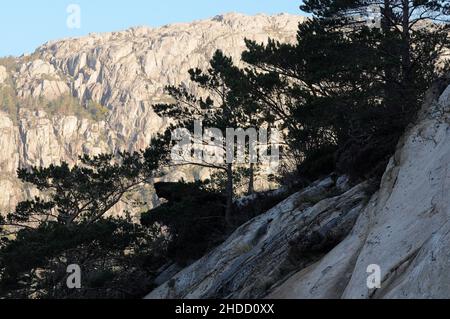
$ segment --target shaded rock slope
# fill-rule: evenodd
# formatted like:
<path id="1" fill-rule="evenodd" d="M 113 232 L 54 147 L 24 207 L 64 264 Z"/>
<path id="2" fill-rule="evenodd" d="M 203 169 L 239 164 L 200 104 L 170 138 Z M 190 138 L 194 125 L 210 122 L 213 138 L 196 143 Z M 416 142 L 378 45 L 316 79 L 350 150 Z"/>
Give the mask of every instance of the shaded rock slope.
<path id="1" fill-rule="evenodd" d="M 266 213 L 243 225 L 222 245 L 197 262 L 180 272 L 149 294 L 147 298 L 387 298 L 450 298 L 450 197 L 450 87 L 444 88 L 450 83 L 449 79 L 444 79 L 429 91 L 426 100 L 415 124 L 408 128 L 386 170 L 378 190 L 374 192 L 370 182 L 365 182 L 350 188 L 345 182 L 345 178 L 330 177 L 315 183 L 284 201 Z M 367 282 L 370 272 L 369 265 L 377 265 L 381 271 L 381 288 L 369 288 Z"/>

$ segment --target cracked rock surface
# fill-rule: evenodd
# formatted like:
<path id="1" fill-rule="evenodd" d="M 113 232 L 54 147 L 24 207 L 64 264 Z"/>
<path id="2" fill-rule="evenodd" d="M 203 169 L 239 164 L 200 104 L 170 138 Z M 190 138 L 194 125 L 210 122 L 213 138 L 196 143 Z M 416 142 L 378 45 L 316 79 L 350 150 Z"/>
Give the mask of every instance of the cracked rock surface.
<path id="1" fill-rule="evenodd" d="M 314 252 L 301 261 L 306 264 L 314 262 L 316 258 L 323 255 L 322 248 L 350 231 L 358 215 L 366 204 L 368 183 L 364 183 L 349 189 L 338 189 L 334 178 L 327 178 L 313 184 L 300 192 L 293 195 L 266 213 L 256 218 L 239 228 L 226 242 L 206 256 L 181 272 L 151 293 L 147 298 L 263 298 L 270 287 L 287 276 L 295 267 L 290 260 L 291 250 L 290 241 L 301 235 L 301 242 L 294 245 L 310 252 L 314 248 Z"/>
<path id="2" fill-rule="evenodd" d="M 431 89 L 417 121 L 405 134 L 383 177 L 379 191 L 374 195 L 366 208 L 360 216 L 351 234 L 340 244 L 316 264 L 300 271 L 271 293 L 270 297 L 281 298 L 450 298 L 449 264 L 448 253 L 450 249 L 449 243 L 450 196 L 450 156 L 449 87 L 443 92 L 435 87 Z M 368 267 L 371 263 L 381 267 L 381 289 L 371 289 L 367 287 Z"/>

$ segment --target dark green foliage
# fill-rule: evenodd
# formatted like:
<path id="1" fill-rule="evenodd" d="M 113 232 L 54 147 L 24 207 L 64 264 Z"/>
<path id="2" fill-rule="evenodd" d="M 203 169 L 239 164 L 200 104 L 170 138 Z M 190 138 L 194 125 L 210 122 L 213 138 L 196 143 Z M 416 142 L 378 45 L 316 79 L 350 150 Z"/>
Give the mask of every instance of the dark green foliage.
<path id="1" fill-rule="evenodd" d="M 205 71 L 198 69 L 189 70 L 191 80 L 198 88 L 208 92 L 206 97 L 195 96 L 184 85 L 176 86 L 170 86 L 166 88 L 167 93 L 174 99 L 174 103 L 155 105 L 154 109 L 159 115 L 172 118 L 174 124 L 166 132 L 172 131 L 177 128 L 185 128 L 194 136 L 194 121 L 201 121 L 204 128 L 213 128 L 220 131 L 223 137 L 227 136 L 226 132 L 228 128 L 239 129 L 246 129 L 250 127 L 259 127 L 264 120 L 258 114 L 258 106 L 250 91 L 250 83 L 244 71 L 235 66 L 231 58 L 224 55 L 222 51 L 217 50 L 211 60 L 209 69 Z M 194 159 L 188 158 L 172 164 L 174 166 L 191 165 L 204 167 L 220 171 L 226 175 L 226 184 L 223 191 L 226 197 L 226 222 L 229 227 L 233 227 L 232 223 L 234 191 L 235 165 L 230 161 L 209 162 L 203 159 Z M 215 149 L 223 154 L 227 152 L 225 145 L 216 145 Z M 203 143 L 204 141 L 192 140 L 196 143 Z M 251 184 L 248 190 L 253 191 Z"/>
<path id="2" fill-rule="evenodd" d="M 302 163 L 298 167 L 298 172 L 301 177 L 305 178 L 311 182 L 330 174 L 336 171 L 336 146 L 332 145 L 324 145 L 319 148 L 308 153 L 308 155 Z"/>
<path id="3" fill-rule="evenodd" d="M 106 218 L 92 224 L 83 223 L 75 225 L 69 229 L 63 225 L 55 222 L 42 223 L 37 229 L 24 229 L 18 232 L 16 240 L 3 242 L 4 246 L 0 251 L 0 267 L 1 271 L 0 296 L 11 298 L 132 298 L 141 297 L 152 289 L 152 278 L 157 270 L 165 261 L 163 254 L 164 240 L 159 233 L 159 229 L 145 228 L 126 219 L 116 218 Z M 80 266 L 82 271 L 82 289 L 68 289 L 66 285 L 67 274 L 66 269 L 69 264 L 76 264 Z"/>
<path id="4" fill-rule="evenodd" d="M 247 189 L 246 187 L 249 183 L 250 174 L 250 169 L 246 167 L 238 167 L 233 169 L 233 190 L 237 197 L 249 194 L 246 193 Z M 220 171 L 215 172 L 217 173 L 211 174 L 209 179 L 205 181 L 205 188 L 213 191 L 221 193 L 225 193 L 226 189 L 227 181 L 227 177 L 226 172 Z"/>
<path id="5" fill-rule="evenodd" d="M 187 128 L 193 132 L 194 120 L 201 120 L 204 127 L 212 127 L 217 128 L 224 132 L 228 128 L 240 127 L 245 128 L 245 120 L 248 116 L 243 107 L 234 103 L 234 95 L 243 80 L 242 71 L 234 65 L 232 59 L 224 55 L 221 51 L 217 51 L 212 58 L 210 62 L 210 68 L 205 72 L 199 69 L 193 69 L 189 70 L 190 78 L 192 82 L 210 94 L 205 98 L 196 96 L 190 93 L 183 85 L 166 87 L 166 91 L 176 102 L 172 104 L 160 104 L 154 106 L 156 112 L 161 115 L 173 118 L 176 122 L 176 127 L 180 127 Z"/>
<path id="6" fill-rule="evenodd" d="M 1 241 L 0 252 L 0 293 L 2 297 L 15 298 L 131 298 L 141 297 L 150 291 L 153 276 L 166 260 L 165 253 L 166 239 L 157 225 L 142 226 L 134 223 L 130 217 L 122 218 L 112 218 L 107 215 L 113 207 L 121 201 L 126 194 L 137 191 L 140 186 L 150 183 L 160 165 L 164 165 L 168 150 L 164 136 L 159 136 L 153 145 L 144 152 L 127 153 L 123 152 L 114 155 L 85 156 L 80 159 L 80 164 L 72 167 L 65 163 L 44 168 L 35 167 L 18 171 L 19 178 L 24 182 L 31 184 L 43 193 L 43 197 L 19 203 L 15 211 L 0 220 Z M 66 287 L 66 266 L 76 264 L 82 268 L 82 289 L 72 290 Z"/>
<path id="7" fill-rule="evenodd" d="M 204 97 L 195 96 L 183 86 L 166 88 L 174 103 L 154 106 L 158 115 L 172 118 L 172 124 L 165 133 L 154 138 L 147 150 L 133 153 L 121 152 L 115 154 L 81 158 L 79 164 L 72 167 L 65 163 L 44 168 L 35 167 L 18 170 L 19 178 L 42 192 L 42 196 L 19 204 L 14 212 L 0 219 L 0 298 L 125 298 L 140 297 L 149 292 L 158 269 L 169 260 L 186 266 L 220 244 L 240 225 L 271 208 L 288 196 L 290 192 L 253 194 L 253 182 L 248 182 L 250 196 L 243 202 L 233 201 L 241 180 L 253 180 L 257 166 L 239 167 L 233 163 L 169 162 L 172 129 L 184 128 L 193 133 L 194 120 L 201 120 L 206 128 L 217 128 L 225 135 L 226 128 L 276 127 L 285 134 L 286 154 L 297 163 L 298 171 L 289 177 L 292 187 L 303 187 L 307 182 L 336 171 L 348 173 L 354 177 L 380 176 L 401 135 L 414 118 L 427 89 L 437 76 L 449 70 L 449 64 L 438 64 L 442 52 L 449 47 L 449 25 L 450 5 L 448 1 L 370 0 L 305 0 L 302 8 L 314 17 L 299 26 L 296 44 L 284 44 L 271 40 L 265 45 L 247 40 L 247 51 L 242 54 L 247 67 L 239 70 L 231 59 L 218 50 L 210 61 L 210 68 L 205 71 L 194 69 L 189 71 L 191 82 L 208 94 Z M 155 188 L 158 196 L 167 200 L 164 204 L 142 215 L 140 225 L 128 218 L 108 218 L 108 212 L 128 195 L 139 192 L 139 188 L 152 182 L 160 168 L 178 165 L 196 165 L 217 170 L 212 181 L 192 183 L 156 183 Z M 328 237 L 313 233 L 300 236 L 291 249 L 292 262 L 297 266 L 298 256 L 312 263 L 342 240 L 342 236 Z M 381 6 L 381 29 L 371 28 L 355 18 L 373 4 Z M 82 267 L 83 287 L 77 291 L 66 288 L 66 266 L 76 263 Z M 3 110 L 17 114 L 18 107 L 12 86 L 1 90 L 0 95 Z M 78 111 L 71 98 L 58 100 L 47 104 L 47 109 L 66 112 Z M 106 109 L 91 102 L 88 107 L 94 117 L 102 117 Z M 10 69 L 17 67 L 14 58 L 1 61 Z M 417 28 L 423 22 L 435 24 L 430 28 Z M 311 205 L 321 199 L 310 198 Z"/>
<path id="8" fill-rule="evenodd" d="M 243 53 L 243 59 L 256 68 L 254 83 L 266 83 L 266 111 L 275 115 L 287 132 L 286 141 L 293 156 L 299 159 L 299 164 L 305 160 L 311 163 L 317 158 L 317 153 L 334 147 L 337 151 L 332 154 L 323 154 L 329 158 L 335 156 L 337 169 L 355 176 L 378 175 L 394 150 L 397 142 L 406 127 L 414 118 L 426 91 L 433 81 L 449 67 L 437 64 L 445 47 L 449 47 L 449 25 L 441 22 L 449 21 L 448 1 L 403 1 L 387 0 L 382 2 L 367 0 L 311 0 L 305 2 L 301 9 L 313 14 L 313 19 L 300 25 L 296 43 L 292 45 L 270 41 L 266 46 L 247 40 L 247 51 Z M 366 13 L 370 4 L 381 6 L 380 28 L 371 28 L 362 22 L 357 22 L 357 14 Z M 429 23 L 429 28 L 418 28 L 419 23 Z M 283 96 L 278 102 L 274 97 Z"/>
<path id="9" fill-rule="evenodd" d="M 168 202 L 142 215 L 141 221 L 143 225 L 161 224 L 168 234 L 170 239 L 168 247 L 168 257 L 174 261 L 181 265 L 185 265 L 203 256 L 206 252 L 220 244 L 226 238 L 227 232 L 225 220 L 225 197 L 212 191 L 205 190 L 201 183 L 156 183 L 155 188 L 158 197 L 166 199 Z"/>
<path id="10" fill-rule="evenodd" d="M 236 224 L 241 225 L 258 216 L 265 213 L 272 208 L 284 200 L 293 193 L 293 190 L 287 188 L 286 190 L 273 192 L 271 191 L 261 192 L 257 192 L 245 198 L 244 202 L 238 205 L 235 209 L 238 213 L 236 215 Z"/>
<path id="11" fill-rule="evenodd" d="M 227 227 L 225 220 L 225 210 L 226 198 L 209 187 L 207 183 L 155 183 L 155 189 L 158 197 L 166 199 L 166 203 L 142 215 L 141 220 L 142 225 L 161 225 L 169 237 L 168 251 L 168 258 L 180 265 L 187 265 L 203 256 L 212 249 L 220 244 L 238 227 L 253 218 L 265 212 L 283 200 L 289 195 L 288 191 L 274 193 L 270 192 L 256 193 L 249 197 L 242 203 L 234 203 L 233 228 Z"/>
<path id="12" fill-rule="evenodd" d="M 120 153 L 115 157 L 111 155 L 100 155 L 91 158 L 87 156 L 80 158 L 81 164 L 70 168 L 67 163 L 63 163 L 59 166 L 53 165 L 47 168 L 34 167 L 30 169 L 18 169 L 18 177 L 24 182 L 33 184 L 39 191 L 47 191 L 47 199 L 38 198 L 20 203 L 14 213 L 7 216 L 7 221 L 10 225 L 17 226 L 46 219 L 55 219 L 60 223 L 69 227 L 73 224 L 82 222 L 93 223 L 100 219 L 115 205 L 119 202 L 126 193 L 131 192 L 144 184 L 149 183 L 158 167 L 159 159 L 164 156 L 163 153 L 153 152 L 149 148 L 146 152 Z"/>

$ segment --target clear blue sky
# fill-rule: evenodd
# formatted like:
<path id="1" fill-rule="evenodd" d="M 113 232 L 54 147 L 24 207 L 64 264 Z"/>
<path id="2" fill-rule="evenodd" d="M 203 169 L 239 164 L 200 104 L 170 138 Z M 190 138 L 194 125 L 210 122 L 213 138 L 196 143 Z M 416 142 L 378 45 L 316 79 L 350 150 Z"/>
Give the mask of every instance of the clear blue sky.
<path id="1" fill-rule="evenodd" d="M 301 14 L 299 8 L 300 0 L 148 0 L 11 0 L 2 2 L 0 6 L 0 56 L 13 55 L 20 55 L 24 53 L 31 53 L 40 45 L 48 41 L 68 37 L 83 35 L 93 32 L 103 32 L 116 31 L 139 25 L 158 26 L 176 22 L 186 22 L 211 17 L 221 13 L 236 12 L 249 14 L 264 13 L 270 14 L 283 13 Z M 66 22 L 69 15 L 66 11 L 69 4 L 77 4 L 81 10 L 81 29 L 68 29 Z"/>

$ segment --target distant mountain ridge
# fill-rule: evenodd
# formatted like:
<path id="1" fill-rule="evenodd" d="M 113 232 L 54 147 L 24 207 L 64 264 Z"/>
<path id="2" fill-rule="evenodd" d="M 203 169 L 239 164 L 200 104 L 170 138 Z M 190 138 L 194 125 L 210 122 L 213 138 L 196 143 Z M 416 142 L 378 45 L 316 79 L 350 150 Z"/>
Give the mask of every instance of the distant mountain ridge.
<path id="1" fill-rule="evenodd" d="M 161 131 L 166 124 L 166 120 L 160 118 L 153 112 L 152 104 L 165 99 L 163 88 L 170 84 L 174 85 L 182 83 L 190 87 L 187 70 L 194 67 L 205 68 L 215 49 L 220 49 L 239 62 L 241 52 L 245 49 L 244 37 L 264 43 L 269 37 L 285 42 L 295 41 L 298 24 L 307 18 L 285 14 L 271 16 L 263 15 L 249 16 L 233 13 L 217 16 L 211 19 L 154 28 L 140 27 L 127 30 L 48 42 L 37 49 L 33 54 L 15 58 L 0 59 L 0 99 L 2 103 L 0 113 L 0 165 L 0 213 L 13 209 L 17 201 L 36 193 L 19 183 L 15 176 L 17 167 L 36 165 L 46 166 L 63 161 L 74 163 L 81 154 L 92 155 L 119 150 L 133 150 L 145 148 L 154 134 Z M 205 171 L 187 172 L 178 171 L 172 174 L 171 179 L 201 177 Z"/>

